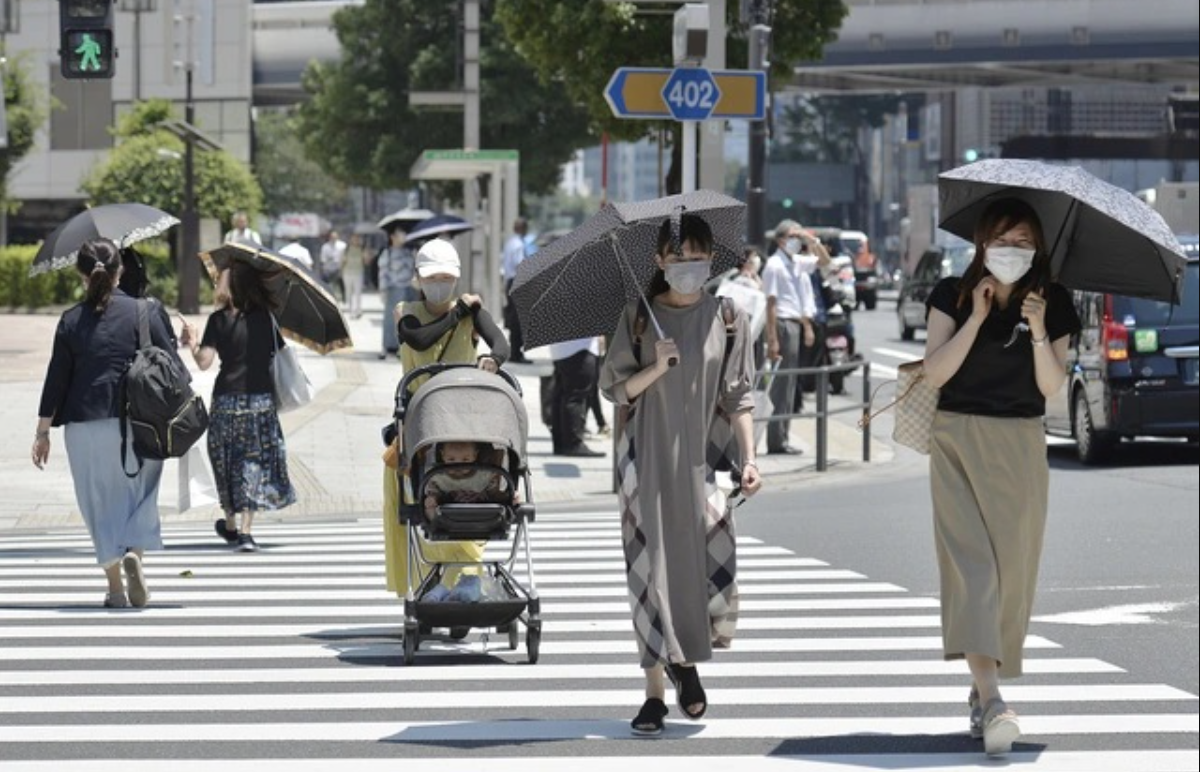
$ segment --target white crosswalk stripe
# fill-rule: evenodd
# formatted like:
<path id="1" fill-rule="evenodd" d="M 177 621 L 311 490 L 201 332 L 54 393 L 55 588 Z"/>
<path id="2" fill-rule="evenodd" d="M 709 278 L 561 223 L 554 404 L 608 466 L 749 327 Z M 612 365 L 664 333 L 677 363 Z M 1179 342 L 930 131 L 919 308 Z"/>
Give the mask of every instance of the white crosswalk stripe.
<path id="1" fill-rule="evenodd" d="M 712 706 L 703 722 L 685 722 L 673 705 L 666 734 L 654 742 L 630 737 L 628 721 L 641 702 L 643 685 L 629 618 L 617 520 L 608 513 L 540 514 L 530 533 L 544 627 L 538 664 L 528 664 L 524 630 L 514 651 L 506 635 L 476 630 L 463 642 L 436 633 L 422 640 L 414 665 L 403 666 L 403 603 L 384 589 L 381 526 L 371 520 L 260 526 L 260 554 L 230 553 L 207 528 L 165 528 L 166 551 L 147 555 L 146 574 L 154 597 L 146 610 L 102 610 L 103 582 L 85 535 L 78 531 L 0 536 L 0 767 L 6 772 L 192 772 L 252 768 L 258 772 L 396 769 L 397 763 L 456 769 L 655 772 L 689 765 L 704 770 L 967 770 L 985 763 L 978 742 L 966 737 L 965 666 L 942 660 L 937 599 L 745 536 L 739 538 L 740 620 L 734 646 L 700 667 Z M 1050 772 L 1200 770 L 1198 697 L 1169 685 L 1139 682 L 1118 665 L 1074 654 L 1048 638 L 1029 636 L 1025 678 L 1005 688 L 1006 698 L 1020 707 L 1023 732 L 1008 763 Z M 507 554 L 492 543 L 489 558 Z"/>

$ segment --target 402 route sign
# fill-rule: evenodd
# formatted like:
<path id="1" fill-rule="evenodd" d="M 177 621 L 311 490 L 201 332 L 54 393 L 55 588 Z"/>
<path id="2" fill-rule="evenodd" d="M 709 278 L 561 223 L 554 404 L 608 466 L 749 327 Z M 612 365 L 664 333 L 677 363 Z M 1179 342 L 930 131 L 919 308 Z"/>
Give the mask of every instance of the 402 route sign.
<path id="1" fill-rule="evenodd" d="M 744 70 L 717 71 L 700 68 L 649 68 L 623 67 L 616 70 L 605 89 L 604 94 L 615 116 L 622 118 L 691 121 L 723 119 L 764 120 L 766 108 L 766 74 L 760 71 Z"/>

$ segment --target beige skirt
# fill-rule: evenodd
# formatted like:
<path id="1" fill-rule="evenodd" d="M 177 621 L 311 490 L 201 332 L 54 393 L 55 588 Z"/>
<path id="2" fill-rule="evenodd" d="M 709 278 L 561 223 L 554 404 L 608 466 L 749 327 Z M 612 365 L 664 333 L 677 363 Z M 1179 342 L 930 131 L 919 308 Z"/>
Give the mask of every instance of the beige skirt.
<path id="1" fill-rule="evenodd" d="M 936 551 L 939 565 L 944 656 L 947 660 L 964 658 L 968 654 L 982 654 L 997 660 L 1002 679 L 1022 675 L 1022 651 L 1032 610 L 1042 548 L 1048 502 L 1048 466 L 1041 418 L 997 418 L 937 411 L 932 427 L 930 461 Z"/>

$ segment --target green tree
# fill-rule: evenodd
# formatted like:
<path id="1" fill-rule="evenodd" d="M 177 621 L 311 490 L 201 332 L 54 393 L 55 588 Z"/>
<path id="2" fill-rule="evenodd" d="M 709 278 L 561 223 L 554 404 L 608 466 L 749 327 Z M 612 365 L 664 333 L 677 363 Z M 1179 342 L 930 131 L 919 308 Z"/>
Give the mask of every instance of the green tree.
<path id="1" fill-rule="evenodd" d="M 497 0 L 496 16 L 520 54 L 531 63 L 545 80 L 560 83 L 567 96 L 587 108 L 594 132 L 607 131 L 612 137 L 633 140 L 645 135 L 657 123 L 614 118 L 602 92 L 616 69 L 623 66 L 672 67 L 672 18 L 667 14 L 638 14 L 635 4 L 608 2 L 604 0 Z M 787 84 L 796 61 L 819 58 L 825 44 L 837 38 L 835 32 L 848 10 L 841 0 L 775 0 L 773 7 L 771 53 L 771 81 L 777 85 Z M 746 29 L 739 20 L 739 1 L 727 0 L 727 61 L 730 68 L 744 68 L 749 56 Z"/>
<path id="2" fill-rule="evenodd" d="M 93 204 L 101 204 L 137 201 L 177 214 L 182 213 L 184 193 L 184 142 L 156 124 L 172 116 L 172 106 L 167 100 L 151 100 L 140 104 L 121 118 L 114 133 L 118 139 L 118 145 L 92 169 L 81 186 Z M 201 217 L 215 218 L 227 223 L 235 211 L 259 212 L 262 205 L 262 191 L 248 168 L 226 151 L 209 151 L 195 150 L 195 192 L 197 209 Z"/>
<path id="3" fill-rule="evenodd" d="M 331 212 L 347 206 L 347 188 L 332 177 L 317 163 L 307 157 L 299 135 L 295 116 L 283 111 L 261 111 L 255 126 L 254 171 L 264 195 L 264 213 L 275 216 L 288 212 Z"/>
<path id="4" fill-rule="evenodd" d="M 33 147 L 37 129 L 45 123 L 48 107 L 44 89 L 36 87 L 30 80 L 29 71 L 30 52 L 21 52 L 0 66 L 7 131 L 5 147 L 0 148 L 0 205 L 12 213 L 20 203 L 10 200 L 7 185 L 9 172 Z M 4 58 L 5 52 L 0 48 L 0 58 Z"/>
<path id="5" fill-rule="evenodd" d="M 410 184 L 410 168 L 423 149 L 462 146 L 462 113 L 412 110 L 409 106 L 409 92 L 460 88 L 458 63 L 461 38 L 458 0 L 366 0 L 362 5 L 345 7 L 334 15 L 333 23 L 343 50 L 339 63 L 310 63 L 303 80 L 311 98 L 298 109 L 299 129 L 309 156 L 340 181 L 375 188 L 396 188 Z M 492 16 L 497 0 L 483 0 L 481 14 L 481 132 L 483 148 L 517 149 L 521 154 L 521 188 L 534 193 L 552 188 L 558 181 L 559 167 L 577 147 L 588 142 L 587 116 L 554 79 L 541 79 L 515 51 Z"/>

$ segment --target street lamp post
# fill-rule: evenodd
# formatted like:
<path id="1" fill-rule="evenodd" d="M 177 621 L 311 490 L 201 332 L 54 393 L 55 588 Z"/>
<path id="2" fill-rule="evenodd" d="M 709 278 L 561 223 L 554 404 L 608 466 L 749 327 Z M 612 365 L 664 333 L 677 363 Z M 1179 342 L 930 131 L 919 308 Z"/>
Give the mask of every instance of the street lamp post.
<path id="1" fill-rule="evenodd" d="M 141 13 L 154 12 L 157 7 L 157 0 L 120 0 L 119 9 L 124 12 L 130 12 L 134 14 L 133 57 L 133 102 L 141 101 L 140 37 L 141 26 L 140 21 Z"/>

